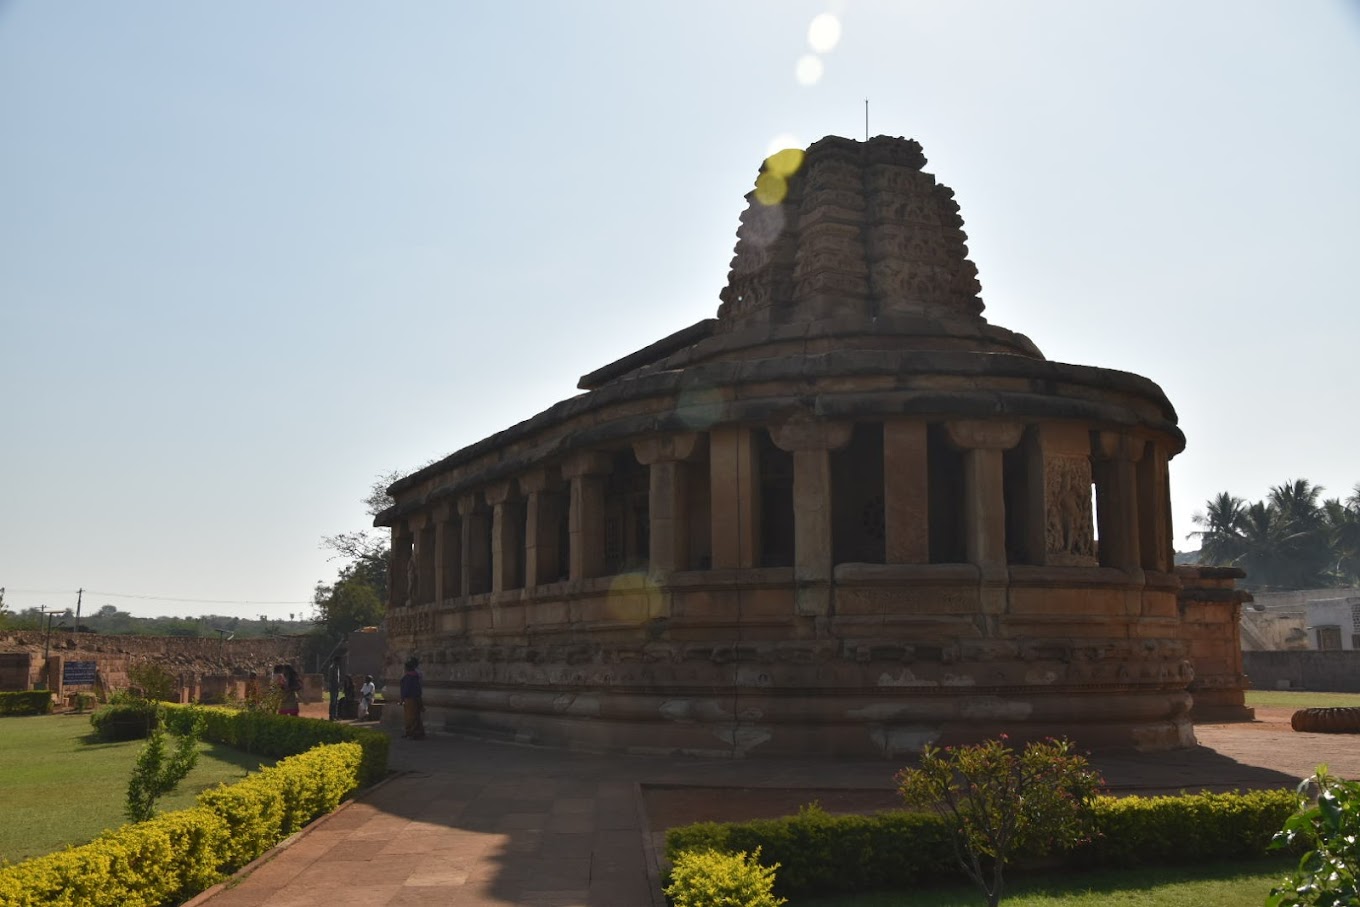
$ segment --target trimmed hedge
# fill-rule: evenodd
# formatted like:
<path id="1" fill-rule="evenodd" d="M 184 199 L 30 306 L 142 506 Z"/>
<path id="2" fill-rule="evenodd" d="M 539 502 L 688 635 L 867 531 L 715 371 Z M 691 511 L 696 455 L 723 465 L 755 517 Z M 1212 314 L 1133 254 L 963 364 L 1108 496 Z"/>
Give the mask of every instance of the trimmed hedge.
<path id="1" fill-rule="evenodd" d="M 1203 792 L 1191 795 L 1143 797 L 1100 797 L 1096 802 L 1098 836 L 1071 854 L 1072 864 L 1079 866 L 1123 867 L 1249 859 L 1265 856 L 1271 840 L 1298 807 L 1298 795 L 1293 789 L 1223 793 Z"/>
<path id="2" fill-rule="evenodd" d="M 390 739 L 380 731 L 338 722 L 215 706 L 190 706 L 165 704 L 167 728 L 178 734 L 185 732 L 192 721 L 191 710 L 203 715 L 205 722 L 203 739 L 224 744 L 247 752 L 282 758 L 303 753 L 319 745 L 350 742 L 358 743 L 364 751 L 360 779 L 362 787 L 372 784 L 386 777 Z"/>
<path id="3" fill-rule="evenodd" d="M 107 741 L 120 741 L 147 738 L 158 723 L 158 704 L 145 700 L 130 700 L 108 705 L 90 715 L 90 721 L 100 739 Z"/>
<path id="4" fill-rule="evenodd" d="M 669 829 L 666 836 L 666 855 L 672 862 L 684 851 L 711 850 L 731 853 L 760 851 L 763 865 L 781 864 L 774 891 L 786 897 L 912 887 L 916 884 L 961 878 L 946 826 L 936 815 L 892 811 L 869 815 L 831 816 L 813 804 L 790 817 L 741 823 L 701 823 Z M 1273 836 L 1298 806 L 1294 791 L 1278 790 L 1223 794 L 1208 793 L 1162 797 L 1099 797 L 1094 804 L 1098 833 L 1092 841 L 1059 858 L 1070 867 L 1116 867 L 1249 859 L 1264 856 Z"/>
<path id="5" fill-rule="evenodd" d="M 50 714 L 53 710 L 52 691 L 48 690 L 35 690 L 15 692 L 0 692 L 0 716 L 18 716 Z"/>
<path id="6" fill-rule="evenodd" d="M 265 769 L 235 784 L 205 791 L 194 808 L 161 815 L 145 822 L 129 824 L 105 833 L 88 844 L 0 868 L 0 903 L 8 907 L 151 907 L 179 903 L 249 862 L 317 817 L 333 810 L 345 796 L 359 787 L 364 754 L 360 745 L 351 742 L 319 747 Z"/>
<path id="7" fill-rule="evenodd" d="M 954 852 L 945 826 L 933 815 L 894 811 L 865 815 L 831 815 L 815 804 L 803 807 L 796 816 L 739 823 L 701 823 L 670 829 L 666 837 L 667 858 L 674 862 L 682 851 L 711 850 L 732 853 L 760 851 L 764 865 L 781 864 L 774 890 L 784 896 L 850 892 L 908 887 L 921 881 L 940 877 L 940 867 L 954 866 Z"/>

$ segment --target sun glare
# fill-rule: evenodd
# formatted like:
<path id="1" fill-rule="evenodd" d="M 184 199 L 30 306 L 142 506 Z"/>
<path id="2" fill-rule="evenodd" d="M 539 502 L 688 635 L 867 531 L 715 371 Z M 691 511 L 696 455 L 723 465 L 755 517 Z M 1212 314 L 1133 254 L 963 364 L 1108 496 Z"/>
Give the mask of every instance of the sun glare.
<path id="1" fill-rule="evenodd" d="M 824 13 L 815 17 L 810 24 L 808 32 L 808 44 L 816 53 L 827 53 L 834 49 L 839 42 L 841 35 L 841 22 L 834 14 Z"/>
<path id="2" fill-rule="evenodd" d="M 824 66 L 820 58 L 809 53 L 799 59 L 796 66 L 796 77 L 798 82 L 803 85 L 813 85 L 820 81 L 824 72 Z"/>

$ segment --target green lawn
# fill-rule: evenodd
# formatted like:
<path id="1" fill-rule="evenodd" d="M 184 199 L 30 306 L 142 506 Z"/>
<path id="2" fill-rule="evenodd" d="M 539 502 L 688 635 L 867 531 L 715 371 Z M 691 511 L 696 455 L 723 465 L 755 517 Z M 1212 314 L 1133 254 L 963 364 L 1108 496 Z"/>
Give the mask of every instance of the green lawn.
<path id="1" fill-rule="evenodd" d="M 1360 693 L 1336 693 L 1292 691 L 1248 690 L 1246 694 L 1246 706 L 1253 707 L 1288 708 L 1295 709 L 1333 707 L 1360 707 Z"/>
<path id="2" fill-rule="evenodd" d="M 95 740 L 88 714 L 0 718 L 0 852 L 0 860 L 15 862 L 90 840 L 103 830 L 124 824 L 123 807 L 128 781 L 138 752 L 145 741 L 106 743 Z M 197 793 L 220 782 L 239 781 L 248 772 L 272 762 L 215 744 L 204 743 L 197 767 L 174 791 L 158 802 L 162 812 L 192 806 Z"/>
<path id="3" fill-rule="evenodd" d="M 1289 858 L 1272 858 L 1266 861 L 1173 868 L 1152 868 L 1067 874 L 1061 877 L 1015 877 L 1002 900 L 1004 907 L 1184 907 L 1240 907 L 1263 904 L 1271 887 L 1280 881 L 1293 863 Z M 985 902 L 979 889 L 968 884 L 898 892 L 791 899 L 787 907 L 977 907 Z"/>

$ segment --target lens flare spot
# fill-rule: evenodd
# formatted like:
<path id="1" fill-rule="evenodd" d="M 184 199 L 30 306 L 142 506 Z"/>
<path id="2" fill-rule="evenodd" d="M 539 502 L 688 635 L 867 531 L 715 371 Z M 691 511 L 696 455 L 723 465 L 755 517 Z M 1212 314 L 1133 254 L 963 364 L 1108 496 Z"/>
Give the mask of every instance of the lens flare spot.
<path id="1" fill-rule="evenodd" d="M 828 53 L 836 47 L 841 37 L 842 30 L 839 18 L 832 13 L 822 13 L 815 17 L 810 24 L 808 32 L 808 44 L 816 53 Z"/>
<path id="2" fill-rule="evenodd" d="M 785 147 L 769 155 L 764 162 L 764 170 L 782 177 L 786 180 L 794 175 L 802 165 L 805 155 L 802 149 L 794 147 Z"/>
<path id="3" fill-rule="evenodd" d="M 774 173 L 764 172 L 757 177 L 754 193 L 755 199 L 760 203 L 767 206 L 772 206 L 780 204 L 786 196 L 788 191 L 788 183 L 786 178 Z"/>
<path id="4" fill-rule="evenodd" d="M 809 53 L 798 60 L 795 73 L 797 81 L 801 84 L 808 86 L 813 85 L 820 81 L 824 72 L 824 67 L 820 58 Z"/>

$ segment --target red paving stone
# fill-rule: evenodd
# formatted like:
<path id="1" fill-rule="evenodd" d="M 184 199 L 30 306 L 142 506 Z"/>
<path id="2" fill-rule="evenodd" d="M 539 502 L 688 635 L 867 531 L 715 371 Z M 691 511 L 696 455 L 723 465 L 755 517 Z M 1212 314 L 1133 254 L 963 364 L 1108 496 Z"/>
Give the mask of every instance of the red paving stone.
<path id="1" fill-rule="evenodd" d="M 391 778 L 313 825 L 221 886 L 190 902 L 195 907 L 264 907 L 374 905 L 468 907 L 663 907 L 657 862 L 667 827 L 703 819 L 732 820 L 785 815 L 814 800 L 832 812 L 860 812 L 897 806 L 892 777 L 900 765 L 893 761 L 839 760 L 738 761 L 585 754 L 493 743 L 437 734 L 424 741 L 393 740 Z M 1117 794 L 1292 787 L 1323 761 L 1338 775 L 1360 778 L 1360 750 L 1353 735 L 1295 734 L 1288 726 L 1289 710 L 1260 708 L 1257 722 L 1197 726 L 1198 748 L 1159 754 L 1111 753 L 1091 757 Z"/>

